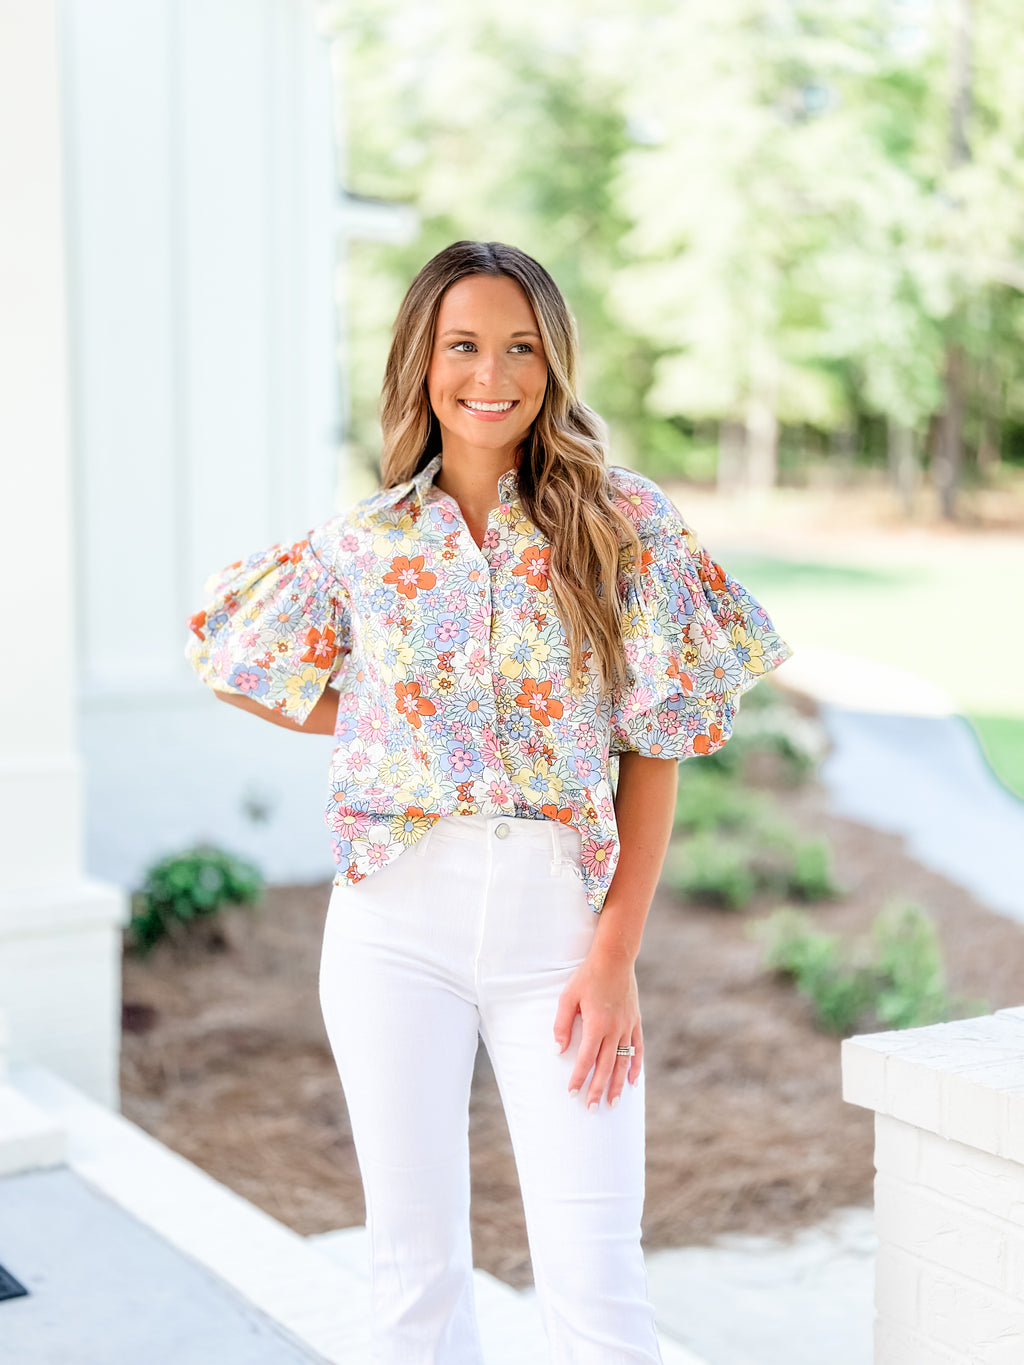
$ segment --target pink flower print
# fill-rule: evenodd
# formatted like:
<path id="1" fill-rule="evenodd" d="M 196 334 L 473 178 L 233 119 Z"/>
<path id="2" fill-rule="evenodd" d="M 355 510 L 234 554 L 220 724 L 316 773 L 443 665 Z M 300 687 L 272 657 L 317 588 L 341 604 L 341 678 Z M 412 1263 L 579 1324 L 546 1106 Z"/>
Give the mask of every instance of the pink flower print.
<path id="1" fill-rule="evenodd" d="M 617 499 L 618 507 L 635 523 L 639 523 L 651 516 L 656 511 L 656 503 L 654 494 L 649 490 L 634 486 L 627 485 L 620 490 Z"/>
<path id="2" fill-rule="evenodd" d="M 230 679 L 230 685 L 247 696 L 264 696 L 269 690 L 269 681 L 265 670 L 253 667 L 248 669 L 243 666 L 239 666 Z"/>
<path id="3" fill-rule="evenodd" d="M 495 527 L 489 527 L 485 532 L 482 544 L 482 549 L 496 549 L 500 542 L 500 537 L 499 530 Z"/>
<path id="4" fill-rule="evenodd" d="M 369 706 L 363 713 L 357 725 L 357 732 L 360 738 L 366 741 L 384 740 L 387 732 L 387 714 L 383 707 L 377 706 Z"/>
<path id="5" fill-rule="evenodd" d="M 715 646 L 720 642 L 722 634 L 722 628 L 713 616 L 705 616 L 691 621 L 688 629 L 691 641 L 698 644 L 702 641 Z"/>
<path id="6" fill-rule="evenodd" d="M 601 876 L 609 873 L 612 850 L 614 841 L 594 841 L 584 838 L 582 842 L 581 853 L 581 862 L 584 869 L 592 876 Z"/>
<path id="7" fill-rule="evenodd" d="M 389 846 L 384 843 L 375 842 L 369 844 L 366 854 L 367 860 L 375 870 L 384 866 L 390 861 Z"/>
<path id="8" fill-rule="evenodd" d="M 373 766 L 365 750 L 357 745 L 353 745 L 346 752 L 346 769 L 354 775 L 371 770 Z"/>
<path id="9" fill-rule="evenodd" d="M 489 801 L 496 805 L 504 807 L 512 804 L 513 794 L 510 785 L 498 780 L 492 780 L 487 787 L 487 797 Z"/>
<path id="10" fill-rule="evenodd" d="M 330 812 L 329 819 L 330 827 L 342 837 L 350 840 L 364 834 L 370 822 L 370 816 L 367 812 L 355 810 L 342 804 L 337 806 Z"/>
<path id="11" fill-rule="evenodd" d="M 585 722 L 577 726 L 576 737 L 576 744 L 580 749 L 596 750 L 597 746 L 597 735 L 593 725 L 588 722 Z"/>
<path id="12" fill-rule="evenodd" d="M 358 537 L 353 533 L 349 532 L 340 539 L 340 548 L 347 553 L 354 553 L 358 550 L 359 542 Z"/>
<path id="13" fill-rule="evenodd" d="M 494 732 L 489 729 L 484 731 L 479 743 L 481 757 L 488 768 L 500 768 L 502 761 L 502 754 L 501 747 Z"/>
<path id="14" fill-rule="evenodd" d="M 486 602 L 481 600 L 472 604 L 466 616 L 466 621 L 470 636 L 476 638 L 487 637 L 492 621 L 490 610 Z"/>

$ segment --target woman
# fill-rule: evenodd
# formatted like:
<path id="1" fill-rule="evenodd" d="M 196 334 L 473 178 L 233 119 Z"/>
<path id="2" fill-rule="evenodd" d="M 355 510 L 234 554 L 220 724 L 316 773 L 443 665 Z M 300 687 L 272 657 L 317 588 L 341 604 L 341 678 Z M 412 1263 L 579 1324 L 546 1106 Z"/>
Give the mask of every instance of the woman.
<path id="1" fill-rule="evenodd" d="M 521 1182 L 534 1276 L 553 1361 L 607 1365 L 660 1361 L 640 1244 L 644 1181 L 643 1038 L 634 964 L 672 826 L 679 759 L 713 752 L 727 741 L 741 694 L 792 653 L 755 599 L 704 552 L 676 509 L 650 479 L 607 463 L 603 425 L 578 396 L 575 325 L 555 282 L 534 259 L 502 243 L 457 242 L 428 262 L 410 286 L 396 321 L 383 389 L 383 488 L 284 549 L 276 545 L 224 570 L 192 624 L 189 659 L 218 696 L 282 726 L 336 736 L 327 813 L 338 868 L 324 930 L 319 984 L 323 1016 L 349 1109 L 364 1190 L 371 1247 L 374 1361 L 391 1365 L 482 1365 L 473 1304 L 469 1211 L 468 1098 L 478 1037 L 484 1038 L 505 1107 Z"/>

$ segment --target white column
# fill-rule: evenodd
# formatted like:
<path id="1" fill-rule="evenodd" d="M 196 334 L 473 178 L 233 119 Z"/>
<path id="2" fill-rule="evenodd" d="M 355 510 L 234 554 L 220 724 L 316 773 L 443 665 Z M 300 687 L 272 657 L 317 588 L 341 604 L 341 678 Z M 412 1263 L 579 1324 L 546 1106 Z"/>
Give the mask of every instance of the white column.
<path id="1" fill-rule="evenodd" d="M 83 877 L 81 778 L 74 731 L 75 651 L 73 641 L 67 325 L 56 0 L 6 0 L 0 12 L 0 345 L 0 508 L 6 605 L 0 675 L 0 1006 L 8 1017 L 11 1059 L 47 1065 L 100 1101 L 117 1106 L 120 1021 L 120 931 L 127 909 L 118 889 Z"/>
<path id="2" fill-rule="evenodd" d="M 842 1044 L 843 1098 L 875 1111 L 875 1218 L 879 1241 L 875 1296 L 875 1365 L 1019 1365 L 1024 1358 L 1024 1007 L 924 1028 L 853 1037 Z"/>

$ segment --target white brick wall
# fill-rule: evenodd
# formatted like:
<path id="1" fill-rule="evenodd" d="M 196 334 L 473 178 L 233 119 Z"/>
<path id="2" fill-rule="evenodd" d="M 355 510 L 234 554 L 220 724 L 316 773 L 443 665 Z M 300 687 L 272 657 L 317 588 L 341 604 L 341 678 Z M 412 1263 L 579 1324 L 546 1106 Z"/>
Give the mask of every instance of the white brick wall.
<path id="1" fill-rule="evenodd" d="M 843 1098 L 875 1110 L 875 1213 L 879 1244 L 876 1277 L 875 1365 L 1024 1365 L 1024 1007 L 926 1028 L 853 1037 L 842 1044 Z"/>

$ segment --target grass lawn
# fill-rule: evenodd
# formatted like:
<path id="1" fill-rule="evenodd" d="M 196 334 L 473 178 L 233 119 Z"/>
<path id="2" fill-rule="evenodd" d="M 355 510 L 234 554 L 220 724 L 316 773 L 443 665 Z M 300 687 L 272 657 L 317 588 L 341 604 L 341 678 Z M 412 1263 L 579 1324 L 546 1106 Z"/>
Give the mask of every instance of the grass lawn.
<path id="1" fill-rule="evenodd" d="M 970 546 L 939 545 L 906 561 L 883 564 L 822 562 L 730 553 L 726 567 L 763 600 L 777 628 L 797 651 L 802 640 L 899 666 L 944 686 L 973 725 L 990 764 L 1005 785 L 1024 799 L 1024 634 L 1019 625 L 1019 585 L 1024 583 L 1024 542 L 1000 541 Z"/>

